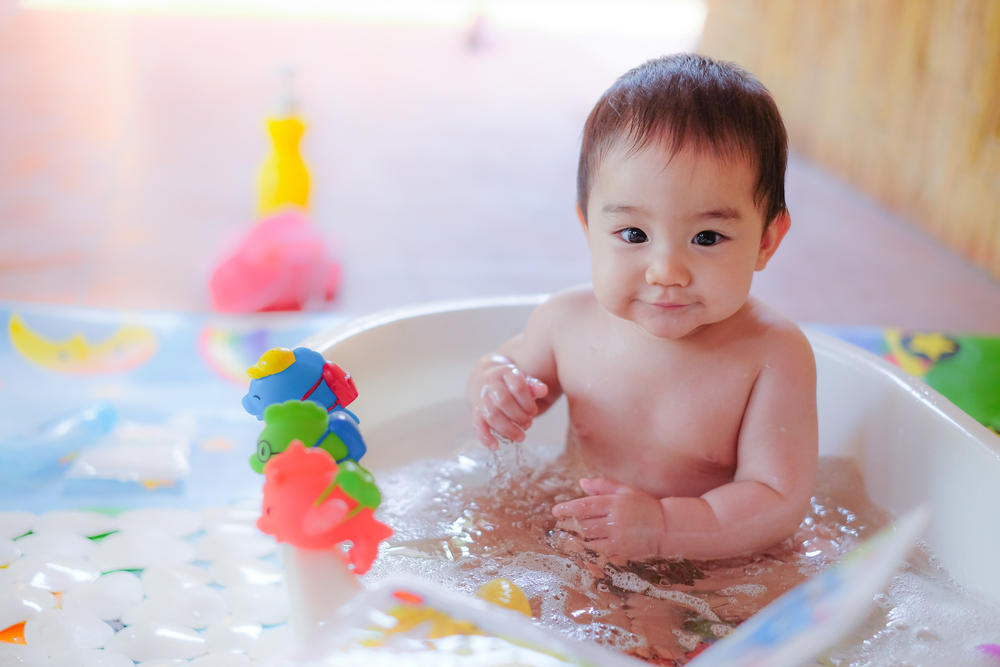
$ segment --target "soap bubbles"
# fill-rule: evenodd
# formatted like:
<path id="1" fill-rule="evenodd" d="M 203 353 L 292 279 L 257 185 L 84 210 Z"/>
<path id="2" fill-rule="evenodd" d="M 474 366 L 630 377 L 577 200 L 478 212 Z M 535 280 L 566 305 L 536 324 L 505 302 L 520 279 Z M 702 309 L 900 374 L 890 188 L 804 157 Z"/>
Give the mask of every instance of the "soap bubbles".
<path id="1" fill-rule="evenodd" d="M 285 589 L 276 585 L 256 586 L 241 585 L 228 587 L 223 592 L 223 596 L 230 608 L 234 618 L 245 622 L 258 623 L 262 625 L 276 625 L 287 621 L 289 612 L 288 603 L 288 596 Z"/>
<path id="2" fill-rule="evenodd" d="M 81 584 L 64 593 L 61 600 L 62 608 L 69 611 L 78 610 L 90 612 L 102 620 L 112 620 L 121 618 L 129 609 L 139 604 L 143 597 L 143 588 L 139 578 L 131 572 L 119 571 L 108 573 L 95 581 Z"/>
<path id="3" fill-rule="evenodd" d="M 208 571 L 203 568 L 188 564 L 167 565 L 163 564 L 154 564 L 144 570 L 141 576 L 141 582 L 148 597 L 154 597 L 168 595 L 173 591 L 179 589 L 188 589 L 208 584 L 211 578 Z"/>
<path id="4" fill-rule="evenodd" d="M 235 620 L 231 617 L 227 617 L 207 628 L 204 634 L 210 653 L 249 653 L 253 648 L 263 632 L 263 626 L 259 623 Z"/>
<path id="5" fill-rule="evenodd" d="M 0 512 L 0 538 L 14 539 L 26 534 L 31 530 L 33 525 L 37 518 L 34 514 L 27 512 L 16 511 L 12 512 Z"/>
<path id="6" fill-rule="evenodd" d="M 19 558 L 23 553 L 17 544 L 12 540 L 4 538 L 0 538 L 0 567 L 5 567 L 15 560 Z"/>
<path id="7" fill-rule="evenodd" d="M 97 548 L 93 541 L 77 533 L 59 529 L 51 530 L 44 530 L 40 529 L 17 540 L 16 544 L 25 556 L 43 556 L 49 558 L 56 558 L 83 559 L 89 557 Z"/>
<path id="8" fill-rule="evenodd" d="M 117 517 L 118 523 L 123 532 L 148 532 L 152 531 L 161 536 L 179 538 L 194 534 L 202 529 L 202 518 L 200 513 L 192 510 L 165 508 L 144 508 L 124 512 Z"/>
<path id="9" fill-rule="evenodd" d="M 92 537 L 106 534 L 118 529 L 118 524 L 115 518 L 104 513 L 73 510 L 61 510 L 42 514 L 36 518 L 31 528 L 35 533 L 51 531 L 67 532 L 86 537 Z"/>
<path id="10" fill-rule="evenodd" d="M 95 581 L 100 575 L 100 571 L 88 559 L 50 558 L 40 555 L 24 556 L 12 562 L 6 569 L 7 579 L 14 583 L 23 583 L 35 588 L 53 592 L 61 592 L 69 590 L 78 584 Z"/>
<path id="11" fill-rule="evenodd" d="M 55 608 L 57 601 L 55 597 L 48 591 L 31 586 L 23 582 L 8 582 L 0 587 L 0 628 L 7 628 L 22 622 L 39 613 Z"/>
<path id="12" fill-rule="evenodd" d="M 127 625 L 164 623 L 195 629 L 202 629 L 224 618 L 229 611 L 221 593 L 205 586 L 200 586 L 162 591 L 144 600 L 126 612 L 120 619 Z"/>
<path id="13" fill-rule="evenodd" d="M 121 532 L 113 534 L 101 540 L 92 559 L 102 571 L 133 569 L 141 569 L 160 564 L 177 565 L 190 562 L 195 559 L 195 546 L 181 539 L 162 535 L 151 531 L 141 531 Z"/>
<path id="14" fill-rule="evenodd" d="M 121 653 L 135 661 L 142 661 L 162 658 L 187 660 L 206 654 L 207 643 L 204 637 L 195 630 L 181 626 L 155 623 L 143 623 L 124 628 L 114 635 L 107 644 L 107 648 Z"/>
<path id="15" fill-rule="evenodd" d="M 115 633 L 110 626 L 95 615 L 83 610 L 49 609 L 27 619 L 24 628 L 24 637 L 28 645 L 43 647 L 50 651 L 68 651 L 78 649 L 87 649 L 102 648 Z"/>

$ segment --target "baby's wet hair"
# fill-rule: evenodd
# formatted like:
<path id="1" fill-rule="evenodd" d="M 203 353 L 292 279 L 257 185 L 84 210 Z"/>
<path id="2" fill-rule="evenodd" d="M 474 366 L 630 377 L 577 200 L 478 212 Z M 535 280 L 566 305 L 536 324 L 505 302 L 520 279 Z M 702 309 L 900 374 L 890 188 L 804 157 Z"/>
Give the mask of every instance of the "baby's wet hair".
<path id="1" fill-rule="evenodd" d="M 661 142 L 671 156 L 689 144 L 698 150 L 709 150 L 726 157 L 745 159 L 758 171 L 753 199 L 764 215 L 765 226 L 785 210 L 784 183 L 787 158 L 787 134 L 776 104 L 769 91 L 756 77 L 737 65 L 695 54 L 674 54 L 651 60 L 625 73 L 597 101 L 585 124 L 578 167 L 577 200 L 581 213 L 585 218 L 592 180 L 607 153 L 620 142 L 624 142 L 630 152 L 640 151 L 654 141 Z"/>

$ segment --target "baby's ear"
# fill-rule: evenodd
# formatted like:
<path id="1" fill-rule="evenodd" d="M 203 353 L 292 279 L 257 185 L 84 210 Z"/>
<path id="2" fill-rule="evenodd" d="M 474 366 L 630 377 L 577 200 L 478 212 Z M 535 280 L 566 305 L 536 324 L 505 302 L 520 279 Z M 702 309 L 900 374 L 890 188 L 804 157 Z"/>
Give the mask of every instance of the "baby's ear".
<path id="1" fill-rule="evenodd" d="M 761 239 L 757 261 L 755 266 L 755 270 L 759 271 L 765 268 L 768 262 L 775 252 L 789 229 L 791 221 L 787 210 L 780 213 L 773 219 L 764 232 Z"/>
<path id="2" fill-rule="evenodd" d="M 587 227 L 587 222 L 583 212 L 578 202 L 576 208 L 576 213 L 579 221 L 585 232 Z"/>

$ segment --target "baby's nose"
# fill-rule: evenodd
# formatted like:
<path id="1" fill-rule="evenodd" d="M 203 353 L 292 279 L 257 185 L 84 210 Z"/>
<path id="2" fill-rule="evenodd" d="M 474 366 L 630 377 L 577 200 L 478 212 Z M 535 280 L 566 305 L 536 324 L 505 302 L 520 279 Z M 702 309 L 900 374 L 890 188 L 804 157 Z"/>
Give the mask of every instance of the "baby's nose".
<path id="1" fill-rule="evenodd" d="M 682 252 L 676 250 L 666 249 L 655 253 L 647 268 L 645 277 L 648 284 L 666 286 L 687 286 L 691 280 L 691 275 Z"/>

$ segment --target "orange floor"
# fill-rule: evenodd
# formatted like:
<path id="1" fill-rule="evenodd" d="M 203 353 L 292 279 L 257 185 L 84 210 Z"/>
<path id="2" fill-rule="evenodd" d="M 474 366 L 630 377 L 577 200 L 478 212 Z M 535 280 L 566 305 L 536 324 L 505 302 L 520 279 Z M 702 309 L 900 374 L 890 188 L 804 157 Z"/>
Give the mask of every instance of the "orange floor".
<path id="1" fill-rule="evenodd" d="M 208 311 L 207 275 L 225 241 L 253 220 L 256 169 L 268 150 L 262 121 L 277 99 L 280 68 L 295 66 L 298 92 L 309 127 L 303 148 L 313 176 L 313 219 L 337 247 L 345 271 L 342 293 L 332 308 L 351 315 L 418 301 L 555 290 L 588 279 L 589 260 L 574 214 L 575 165 L 582 122 L 593 101 L 617 74 L 646 57 L 691 46 L 696 36 L 675 33 L 658 41 L 489 27 L 483 48 L 469 49 L 462 26 L 291 19 L 3 9 L 0 16 L 0 299 L 127 308 Z M 793 229 L 772 264 L 755 282 L 755 293 L 801 322 L 892 325 L 959 332 L 1000 333 L 1000 284 L 822 169 L 794 157 L 787 178 Z"/>

